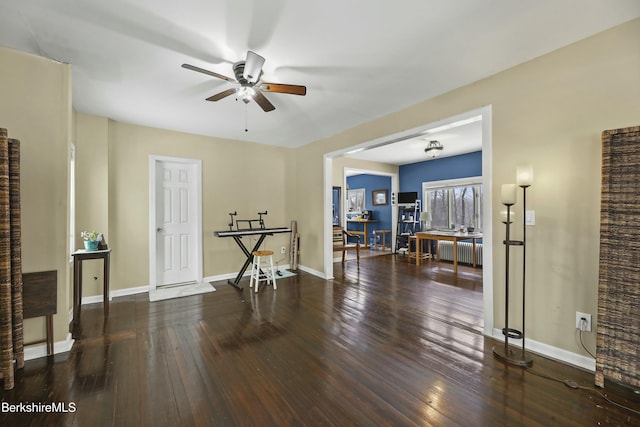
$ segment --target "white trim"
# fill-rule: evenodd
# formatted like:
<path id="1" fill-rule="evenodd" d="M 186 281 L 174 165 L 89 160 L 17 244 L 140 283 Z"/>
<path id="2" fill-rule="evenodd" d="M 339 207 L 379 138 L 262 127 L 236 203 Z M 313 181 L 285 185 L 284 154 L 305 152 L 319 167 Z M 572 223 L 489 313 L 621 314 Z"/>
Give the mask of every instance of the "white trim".
<path id="1" fill-rule="evenodd" d="M 311 274 L 317 277 L 322 278 L 324 279 L 325 277 L 324 273 L 320 271 L 313 269 L 310 268 L 305 266 L 299 265 L 298 268 L 303 271 L 307 273 Z"/>
<path id="2" fill-rule="evenodd" d="M 448 214 L 449 218 L 446 229 L 452 224 L 455 217 L 455 206 L 454 195 L 451 191 L 459 187 L 473 187 L 482 186 L 482 176 L 476 176 L 474 177 L 460 178 L 456 179 L 433 181 L 422 182 L 421 196 L 423 201 L 422 210 L 426 212 L 430 212 L 430 200 L 427 193 L 434 190 L 445 190 L 449 192 L 448 203 Z M 474 188 L 474 200 L 475 226 L 477 232 L 483 232 L 483 228 L 478 226 L 484 219 L 484 215 L 482 215 L 482 210 L 477 198 L 476 188 Z"/>
<path id="3" fill-rule="evenodd" d="M 119 297 L 140 294 L 149 292 L 151 286 L 140 286 L 129 288 L 116 290 L 110 292 L 110 301 L 115 297 Z M 212 276 L 202 277 L 204 278 L 200 281 L 204 283 L 209 283 L 225 281 L 225 282 L 229 279 L 235 279 L 238 273 L 237 271 L 233 273 L 228 273 Z M 103 299 L 102 295 L 82 297 L 81 305 L 98 303 L 102 303 Z M 324 275 L 322 272 L 303 266 L 299 265 L 298 269 L 324 279 Z M 286 269 L 290 268 L 290 264 L 277 265 L 279 268 Z M 72 322 L 73 311 L 69 310 L 69 323 Z M 250 271 L 244 273 L 243 277 L 250 276 Z M 216 286 L 220 284 L 219 282 Z"/>
<path id="4" fill-rule="evenodd" d="M 102 303 L 103 301 L 103 296 L 101 295 L 96 295 L 92 296 L 82 297 L 81 301 L 81 305 L 84 305 L 98 303 Z M 111 301 L 111 295 L 108 300 Z"/>
<path id="5" fill-rule="evenodd" d="M 325 279 L 333 279 L 333 254 L 331 240 L 331 234 L 333 226 L 332 201 L 333 181 L 332 177 L 333 165 L 333 157 L 327 154 L 323 155 L 324 170 L 323 174 L 324 186 L 323 193 L 324 201 L 323 230 L 324 230 L 323 245 L 324 273 L 321 277 Z M 344 202 L 346 194 L 346 186 L 343 185 L 343 192 L 341 192 L 341 210 L 340 214 L 342 217 L 344 210 Z"/>
<path id="6" fill-rule="evenodd" d="M 331 247 L 332 212 L 331 208 L 332 172 L 332 158 L 344 156 L 355 149 L 364 148 L 371 148 L 386 145 L 416 136 L 428 130 L 479 115 L 482 115 L 482 169 L 483 203 L 483 281 L 484 331 L 486 335 L 490 335 L 494 325 L 493 288 L 493 254 L 491 189 L 492 179 L 492 106 L 488 105 L 477 109 L 391 135 L 388 135 L 339 150 L 324 154 L 324 278 L 329 279 L 333 278 L 333 267 Z M 397 194 L 398 187 L 393 192 Z M 394 237 L 391 242 L 396 242 Z"/>
<path id="7" fill-rule="evenodd" d="M 482 170 L 483 204 L 482 208 L 483 220 L 483 296 L 484 330 L 486 335 L 494 328 L 494 301 L 493 260 L 492 209 L 492 107 L 489 105 L 481 108 L 482 122 Z"/>
<path id="8" fill-rule="evenodd" d="M 222 281 L 226 281 L 230 279 L 236 279 L 238 272 L 234 273 L 227 273 L 214 276 L 209 276 L 204 278 L 203 281 L 209 283 Z M 325 279 L 324 273 L 298 264 L 298 269 L 306 272 L 318 277 Z M 289 264 L 285 264 L 281 265 L 278 265 L 278 268 L 287 269 L 291 268 Z M 250 275 L 250 270 L 244 273 L 243 277 L 246 277 Z"/>
<path id="9" fill-rule="evenodd" d="M 482 164 L 483 186 L 485 205 L 483 209 L 487 207 L 486 200 L 491 201 L 490 175 L 491 171 L 491 105 L 470 111 L 390 135 L 388 135 L 328 153 L 324 154 L 324 275 L 327 280 L 333 278 L 333 254 L 331 250 L 331 229 L 333 224 L 331 209 L 331 193 L 333 185 L 333 158 L 342 157 L 361 149 L 379 147 L 397 142 L 420 135 L 427 131 L 437 127 L 445 126 L 478 115 L 482 115 Z M 490 268 L 484 268 L 483 278 L 485 290 L 493 284 L 486 279 L 494 277 Z M 483 260 L 491 261 L 492 257 L 491 249 L 489 247 L 487 257 L 483 252 Z M 392 193 L 398 194 L 399 186 L 394 186 L 392 178 Z M 485 323 L 487 316 L 487 301 L 485 297 Z M 485 216 L 486 221 L 491 221 L 491 212 Z M 491 225 L 484 227 L 485 232 L 491 232 Z M 396 209 L 391 209 L 392 217 L 397 214 Z M 395 242 L 395 230 L 394 228 L 391 242 Z M 493 326 L 493 310 L 491 310 L 490 315 Z M 380 176 L 386 173 L 375 171 Z M 392 224 L 397 223 L 397 219 L 393 218 Z M 346 178 L 342 188 L 346 188 Z M 491 302 L 490 308 L 493 309 L 493 302 Z M 483 239 L 490 243 L 491 239 Z M 488 203 L 488 210 L 492 205 Z M 488 294 L 493 295 L 492 291 Z"/>
<path id="10" fill-rule="evenodd" d="M 24 348 L 24 360 L 26 361 L 48 356 L 47 355 L 46 343 L 38 343 L 40 344 L 26 345 Z M 74 344 L 74 340 L 70 334 L 68 334 L 66 340 L 62 341 L 54 342 L 53 350 L 54 354 L 69 352 Z"/>
<path id="11" fill-rule="evenodd" d="M 155 289 L 157 284 L 156 263 L 156 231 L 157 227 L 155 211 L 156 207 L 156 167 L 158 162 L 165 162 L 186 163 L 195 166 L 196 171 L 195 190 L 197 196 L 195 213 L 196 229 L 195 233 L 197 254 L 194 258 L 196 262 L 196 281 L 201 282 L 203 277 L 203 255 L 202 222 L 202 160 L 169 156 L 149 155 L 149 289 Z"/>
<path id="12" fill-rule="evenodd" d="M 463 186 L 476 185 L 482 183 L 482 176 L 477 176 L 471 177 L 453 179 L 422 182 L 423 194 L 425 190 L 437 188 L 447 188 Z"/>
<path id="13" fill-rule="evenodd" d="M 109 302 L 115 297 L 127 296 L 132 295 L 149 292 L 150 286 L 141 286 L 139 287 L 134 287 L 110 291 L 109 294 Z M 81 305 L 91 304 L 96 303 L 103 303 L 103 297 L 102 293 L 97 295 L 83 297 L 81 301 Z M 71 316 L 70 320 L 73 318 Z"/>
<path id="14" fill-rule="evenodd" d="M 526 350 L 540 355 L 549 358 L 594 372 L 595 372 L 596 363 L 593 358 L 585 356 L 539 342 L 531 339 L 526 339 Z M 504 337 L 501 331 L 495 328 L 491 337 L 501 342 L 504 342 Z M 509 344 L 515 347 L 521 348 L 521 342 L 517 340 L 510 341 Z"/>
<path id="15" fill-rule="evenodd" d="M 398 173 L 394 173 L 353 168 L 348 167 L 344 167 L 343 176 L 343 188 L 347 188 L 347 184 L 346 181 L 347 177 L 359 174 L 365 174 L 391 177 L 391 193 L 388 202 L 391 208 L 391 247 L 393 248 L 392 252 L 395 252 L 395 245 L 397 230 L 396 224 L 397 224 L 398 209 L 396 209 L 399 203 L 394 203 L 395 198 L 391 196 L 398 194 L 399 188 L 399 177 Z M 343 209 L 343 221 L 346 213 Z M 329 233 L 329 239 L 332 239 L 332 235 Z M 329 240 L 329 244 L 331 247 L 331 240 Z M 365 239 L 369 238 L 365 235 Z M 329 231 L 331 234 L 331 229 Z M 335 257 L 333 261 L 335 262 Z"/>
<path id="16" fill-rule="evenodd" d="M 76 237 L 75 231 L 76 223 L 76 146 L 72 143 L 70 146 L 70 156 L 69 160 L 70 164 L 69 173 L 69 246 L 69 259 L 71 263 L 74 258 L 70 255 L 75 251 L 76 241 L 75 243 Z"/>

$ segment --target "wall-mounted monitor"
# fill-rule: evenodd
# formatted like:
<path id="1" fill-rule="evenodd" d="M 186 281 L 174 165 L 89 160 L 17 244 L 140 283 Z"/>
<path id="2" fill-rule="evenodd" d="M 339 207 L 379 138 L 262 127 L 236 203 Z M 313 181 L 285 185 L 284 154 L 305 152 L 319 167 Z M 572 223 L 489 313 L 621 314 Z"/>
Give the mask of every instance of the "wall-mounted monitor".
<path id="1" fill-rule="evenodd" d="M 418 198 L 418 193 L 416 192 L 399 192 L 398 195 L 398 199 L 397 197 L 398 204 L 414 204 Z"/>

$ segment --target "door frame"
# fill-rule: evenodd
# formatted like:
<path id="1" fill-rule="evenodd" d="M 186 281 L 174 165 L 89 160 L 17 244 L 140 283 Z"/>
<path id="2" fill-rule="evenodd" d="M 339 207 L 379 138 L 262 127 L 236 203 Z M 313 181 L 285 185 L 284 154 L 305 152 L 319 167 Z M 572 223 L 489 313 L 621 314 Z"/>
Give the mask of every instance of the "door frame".
<path id="1" fill-rule="evenodd" d="M 203 281 L 203 254 L 202 221 L 202 160 L 198 159 L 184 158 L 169 156 L 149 155 L 149 231 L 149 290 L 155 290 L 157 286 L 157 256 L 156 251 L 157 239 L 156 191 L 157 180 L 156 173 L 158 164 L 164 162 L 181 163 L 188 164 L 195 167 L 195 171 L 194 194 L 196 198 L 195 219 L 196 224 L 195 237 L 196 254 L 194 254 L 193 260 L 195 263 L 196 279 L 199 284 Z"/>
<path id="2" fill-rule="evenodd" d="M 387 201 L 391 206 L 391 237 L 392 253 L 395 253 L 395 245 L 397 232 L 396 228 L 398 212 L 397 205 L 393 200 L 393 195 L 398 193 L 399 185 L 399 177 L 398 173 L 394 173 L 349 167 L 343 167 L 343 180 L 342 184 L 345 189 L 347 188 L 347 177 L 359 174 L 363 174 L 390 177 L 391 179 L 391 198 Z M 343 210 L 342 214 L 346 216 L 346 211 Z M 370 236 L 365 236 L 366 240 Z M 346 229 L 346 221 L 345 223 L 345 231 Z"/>
<path id="3" fill-rule="evenodd" d="M 324 232 L 324 279 L 333 279 L 333 257 L 331 240 L 332 220 L 331 215 L 333 167 L 333 158 L 342 157 L 362 149 L 372 147 L 389 144 L 401 139 L 405 139 L 416 135 L 431 128 L 451 123 L 479 113 L 482 117 L 482 166 L 484 231 L 483 236 L 483 281 L 484 335 L 493 336 L 494 322 L 493 283 L 493 237 L 492 224 L 493 218 L 492 203 L 492 106 L 489 104 L 473 110 L 390 135 L 324 154 L 323 159 L 323 188 L 324 210 L 323 220 Z"/>

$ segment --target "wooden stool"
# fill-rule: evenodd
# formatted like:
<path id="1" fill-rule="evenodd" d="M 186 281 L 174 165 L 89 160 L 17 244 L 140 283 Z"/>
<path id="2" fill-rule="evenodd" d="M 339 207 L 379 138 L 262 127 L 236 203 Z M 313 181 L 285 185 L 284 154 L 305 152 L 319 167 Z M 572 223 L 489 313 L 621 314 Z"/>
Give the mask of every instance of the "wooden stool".
<path id="1" fill-rule="evenodd" d="M 408 244 L 407 255 L 409 259 L 417 259 L 417 247 L 418 241 L 416 235 L 412 235 L 408 237 Z M 424 244 L 426 241 L 427 245 L 427 249 L 428 250 L 424 251 L 422 246 L 419 248 L 421 249 L 420 256 L 420 260 L 427 259 L 431 258 L 431 241 L 429 240 L 424 240 L 420 239 L 420 244 Z M 412 251 L 412 245 L 413 244 L 414 248 Z"/>
<path id="2" fill-rule="evenodd" d="M 274 251 L 266 250 L 256 251 L 252 252 L 253 259 L 250 283 L 250 288 L 252 287 L 255 279 L 255 293 L 258 293 L 259 283 L 261 280 L 267 282 L 271 281 L 273 285 L 273 289 L 277 290 L 276 279 L 276 272 L 273 263 L 272 255 Z M 264 266 L 264 272 L 262 269 Z M 260 277 L 262 272 L 262 278 Z"/>
<path id="3" fill-rule="evenodd" d="M 379 235 L 381 236 L 381 240 L 382 250 L 385 251 L 387 246 L 386 243 L 386 236 L 391 233 L 391 230 L 374 230 L 373 233 L 374 244 L 373 246 L 374 250 L 377 250 L 377 236 Z M 391 238 L 389 238 L 389 243 L 391 246 Z"/>

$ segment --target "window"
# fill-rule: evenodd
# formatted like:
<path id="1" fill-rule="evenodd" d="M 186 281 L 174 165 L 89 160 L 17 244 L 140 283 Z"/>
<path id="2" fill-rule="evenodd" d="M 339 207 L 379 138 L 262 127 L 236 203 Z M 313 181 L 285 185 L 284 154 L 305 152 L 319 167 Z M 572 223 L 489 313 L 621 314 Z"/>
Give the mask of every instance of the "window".
<path id="1" fill-rule="evenodd" d="M 348 206 L 348 213 L 360 213 L 364 211 L 365 205 L 365 188 L 358 189 L 348 190 L 347 196 Z"/>
<path id="2" fill-rule="evenodd" d="M 477 231 L 482 231 L 482 177 L 477 177 L 461 179 L 423 183 L 424 210 L 431 213 L 431 228 L 440 229 L 447 229 L 463 227 L 473 227 Z"/>

